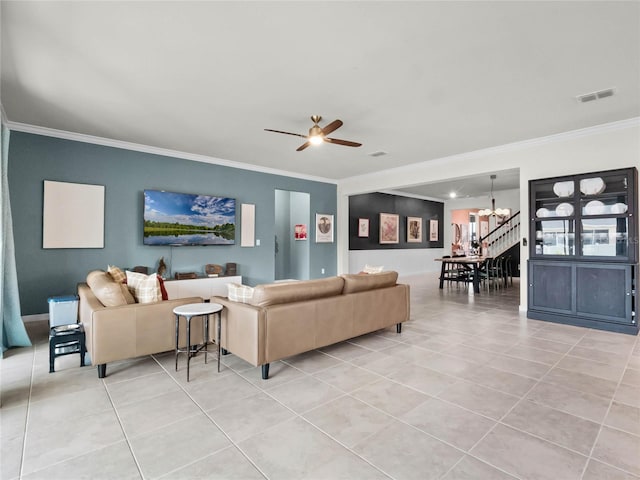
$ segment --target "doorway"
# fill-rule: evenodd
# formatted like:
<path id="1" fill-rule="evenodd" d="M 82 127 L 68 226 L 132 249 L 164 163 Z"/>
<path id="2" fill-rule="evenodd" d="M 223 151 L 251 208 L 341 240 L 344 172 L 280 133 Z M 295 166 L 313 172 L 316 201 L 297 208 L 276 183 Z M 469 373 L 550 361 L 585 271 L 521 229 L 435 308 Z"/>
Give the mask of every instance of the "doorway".
<path id="1" fill-rule="evenodd" d="M 288 279 L 305 280 L 309 279 L 310 271 L 309 221 L 310 217 L 310 193 L 281 190 L 275 189 L 275 269 L 274 276 L 275 280 L 284 280 Z"/>

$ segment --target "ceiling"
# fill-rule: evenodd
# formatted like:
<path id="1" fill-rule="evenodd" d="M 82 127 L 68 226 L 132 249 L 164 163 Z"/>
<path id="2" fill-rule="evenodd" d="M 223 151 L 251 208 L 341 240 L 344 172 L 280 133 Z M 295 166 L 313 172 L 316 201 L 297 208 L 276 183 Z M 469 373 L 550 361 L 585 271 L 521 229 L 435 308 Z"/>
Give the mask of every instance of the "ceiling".
<path id="1" fill-rule="evenodd" d="M 332 2 L 159 1 L 23 2 L 1 0 L 1 100 L 11 126 L 32 125 L 194 154 L 336 181 L 345 178 L 624 119 L 640 116 L 640 3 L 635 1 L 497 2 L 380 1 Z M 312 113 L 322 115 L 327 123 L 339 117 L 345 125 L 330 136 L 363 143 L 359 149 L 326 144 L 296 152 L 303 139 L 263 131 L 267 128 L 307 134 Z M 575 96 L 615 86 L 615 96 L 581 105 Z M 385 150 L 386 156 L 370 157 L 368 153 Z"/>

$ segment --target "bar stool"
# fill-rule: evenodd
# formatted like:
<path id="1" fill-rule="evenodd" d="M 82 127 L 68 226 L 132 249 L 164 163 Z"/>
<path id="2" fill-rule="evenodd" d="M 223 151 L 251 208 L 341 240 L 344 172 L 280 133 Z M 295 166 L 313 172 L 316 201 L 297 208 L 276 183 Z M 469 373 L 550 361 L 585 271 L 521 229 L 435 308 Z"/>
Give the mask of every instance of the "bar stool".
<path id="1" fill-rule="evenodd" d="M 176 372 L 178 369 L 178 359 L 179 353 L 187 353 L 187 381 L 189 381 L 189 367 L 191 358 L 197 355 L 200 351 L 204 350 L 205 360 L 206 364 L 207 358 L 209 340 L 209 316 L 212 314 L 217 314 L 218 320 L 217 326 L 218 362 L 218 372 L 220 372 L 220 356 L 221 320 L 220 313 L 223 307 L 222 305 L 215 303 L 195 303 L 179 306 L 173 309 L 173 312 L 176 316 L 176 337 L 175 364 Z M 191 319 L 198 316 L 203 316 L 203 343 L 199 345 L 191 345 Z M 186 330 L 187 342 L 186 349 L 181 349 L 179 345 L 179 326 L 181 317 L 186 318 Z"/>

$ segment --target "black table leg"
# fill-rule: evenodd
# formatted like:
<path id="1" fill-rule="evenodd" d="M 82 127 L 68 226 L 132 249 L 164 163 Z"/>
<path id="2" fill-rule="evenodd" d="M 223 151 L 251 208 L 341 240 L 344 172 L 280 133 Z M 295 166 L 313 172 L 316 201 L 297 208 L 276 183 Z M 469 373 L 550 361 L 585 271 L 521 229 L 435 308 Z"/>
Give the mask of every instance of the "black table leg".
<path id="1" fill-rule="evenodd" d="M 473 287 L 475 295 L 480 293 L 480 285 L 479 268 L 478 263 L 474 263 L 473 266 Z"/>
<path id="2" fill-rule="evenodd" d="M 445 261 L 440 262 L 442 263 L 440 279 L 439 286 L 440 289 L 443 289 L 444 281 L 445 277 L 446 263 Z"/>

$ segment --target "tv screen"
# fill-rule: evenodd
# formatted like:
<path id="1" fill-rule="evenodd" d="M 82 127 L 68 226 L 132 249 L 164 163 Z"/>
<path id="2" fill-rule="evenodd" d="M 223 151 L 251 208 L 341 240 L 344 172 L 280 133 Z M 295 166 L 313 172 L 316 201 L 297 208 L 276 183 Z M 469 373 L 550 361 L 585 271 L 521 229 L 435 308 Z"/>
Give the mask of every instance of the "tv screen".
<path id="1" fill-rule="evenodd" d="M 231 198 L 151 190 L 144 190 L 144 245 L 165 245 L 177 246 L 200 245 L 226 245 L 235 243 L 235 199 Z"/>

